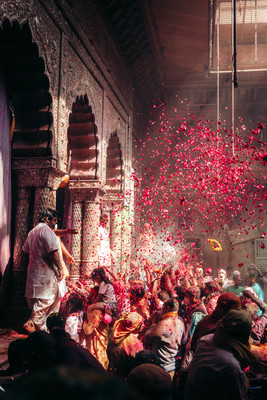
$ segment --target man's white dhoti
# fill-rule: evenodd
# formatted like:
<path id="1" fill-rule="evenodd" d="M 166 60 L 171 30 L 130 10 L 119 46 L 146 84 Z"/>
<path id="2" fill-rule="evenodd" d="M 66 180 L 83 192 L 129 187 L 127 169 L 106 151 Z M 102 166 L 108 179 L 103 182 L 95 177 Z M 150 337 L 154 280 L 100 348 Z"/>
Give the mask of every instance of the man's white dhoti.
<path id="1" fill-rule="evenodd" d="M 57 292 L 54 299 L 34 299 L 26 298 L 28 306 L 32 311 L 31 315 L 31 319 L 39 330 L 47 330 L 46 324 L 46 320 L 47 318 L 51 313 L 58 312 L 59 310 L 60 305 L 61 297 L 59 297 Z"/>
<path id="2" fill-rule="evenodd" d="M 64 294 L 64 281 L 58 281 L 56 274 L 49 262 L 49 254 L 54 251 L 59 250 L 59 243 L 55 234 L 47 224 L 43 223 L 39 223 L 29 234 L 22 250 L 30 255 L 29 264 L 27 274 L 26 288 L 25 295 L 28 305 L 32 312 L 31 317 L 37 329 L 46 329 L 46 318 L 53 312 L 58 312 L 61 298 Z"/>

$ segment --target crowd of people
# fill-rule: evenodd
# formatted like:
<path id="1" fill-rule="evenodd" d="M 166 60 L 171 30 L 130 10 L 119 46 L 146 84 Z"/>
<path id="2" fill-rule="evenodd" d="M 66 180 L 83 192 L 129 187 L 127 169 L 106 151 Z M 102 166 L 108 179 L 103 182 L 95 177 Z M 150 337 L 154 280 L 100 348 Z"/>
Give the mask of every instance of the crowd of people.
<path id="1" fill-rule="evenodd" d="M 28 393 L 27 399 L 41 398 L 36 382 L 45 386 L 44 376 L 51 380 L 56 390 L 44 388 L 43 397 L 58 398 L 59 388 L 66 398 L 73 394 L 73 386 L 77 387 L 76 395 L 82 398 L 116 399 L 206 400 L 225 399 L 229 400 L 260 399 L 267 398 L 267 309 L 257 267 L 253 264 L 249 266 L 247 279 L 242 282 L 240 270 L 231 271 L 231 277 L 222 268 L 214 278 L 209 274 L 204 276 L 201 266 L 183 266 L 168 264 L 159 269 L 148 259 L 144 259 L 140 265 L 133 261 L 129 271 L 118 272 L 105 266 L 100 266 L 92 271 L 89 281 L 65 281 L 60 253 L 60 244 L 54 231 L 56 216 L 51 209 L 47 211 L 40 217 L 40 222 L 29 235 L 23 249 L 30 254 L 26 293 L 27 301 L 32 311 L 31 320 L 24 326 L 30 333 L 26 339 L 19 339 L 11 343 L 8 353 L 9 369 L 1 371 L 0 382 L 5 391 L 3 398 L 18 398 L 22 390 Z M 62 286 L 66 285 L 66 290 L 56 289 L 58 282 Z M 50 275 L 45 274 L 48 267 Z M 53 376 L 48 371 L 54 371 Z"/>

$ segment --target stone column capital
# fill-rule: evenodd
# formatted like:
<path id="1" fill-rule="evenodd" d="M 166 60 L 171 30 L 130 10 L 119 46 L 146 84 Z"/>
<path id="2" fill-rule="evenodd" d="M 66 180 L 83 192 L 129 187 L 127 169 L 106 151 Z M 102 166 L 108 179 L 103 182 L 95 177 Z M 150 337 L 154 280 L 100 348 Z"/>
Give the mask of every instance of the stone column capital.
<path id="1" fill-rule="evenodd" d="M 123 197 L 108 195 L 110 196 L 105 196 L 103 200 L 103 208 L 106 210 L 111 212 L 115 210 L 118 211 L 122 209 L 124 203 L 123 201 Z"/>
<path id="2" fill-rule="evenodd" d="M 88 181 L 80 180 L 70 180 L 69 185 L 70 193 L 72 201 L 73 202 L 89 202 L 98 203 L 100 202 L 100 198 L 104 195 L 105 192 L 100 181 L 92 180 L 86 180 Z"/>

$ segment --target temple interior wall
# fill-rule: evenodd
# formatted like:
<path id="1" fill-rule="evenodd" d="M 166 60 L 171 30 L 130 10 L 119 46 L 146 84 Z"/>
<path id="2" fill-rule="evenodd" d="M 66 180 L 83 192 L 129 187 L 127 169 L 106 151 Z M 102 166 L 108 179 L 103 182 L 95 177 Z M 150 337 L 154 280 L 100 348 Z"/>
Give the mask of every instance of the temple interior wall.
<path id="1" fill-rule="evenodd" d="M 21 27 L 28 23 L 32 38 L 32 42 L 37 44 L 39 55 L 44 62 L 46 75 L 49 81 L 49 92 L 52 97 L 51 111 L 53 119 L 52 158 L 42 159 L 31 157 L 13 161 L 12 166 L 16 178 L 11 184 L 19 187 L 17 197 L 12 200 L 16 203 L 14 215 L 14 230 L 15 242 L 12 249 L 15 279 L 22 282 L 20 286 L 15 288 L 16 306 L 23 303 L 23 282 L 25 278 L 26 264 L 22 267 L 21 246 L 28 232 L 36 221 L 38 210 L 46 206 L 55 206 L 56 195 L 62 176 L 68 172 L 68 137 L 69 117 L 77 97 L 87 95 L 97 127 L 99 159 L 98 180 L 104 195 L 105 191 L 107 145 L 111 134 L 116 132 L 121 148 L 123 168 L 131 169 L 133 124 L 132 126 L 134 96 L 132 79 L 128 67 L 119 50 L 95 2 L 90 0 L 90 15 L 85 18 L 82 9 L 72 9 L 66 1 L 44 1 L 33 0 L 26 3 L 11 0 L 0 3 L 0 26 L 7 20 L 11 25 L 18 22 Z M 9 259 L 11 243 L 10 232 L 7 232 L 7 242 L 1 256 L 2 270 L 3 274 Z M 8 207 L 12 204 L 6 197 L 10 197 L 11 180 L 5 179 L 3 201 Z M 10 127 L 6 127 L 2 131 L 1 151 L 9 140 Z M 6 220 L 1 219 L 1 232 L 6 229 L 10 218 L 10 211 L 6 210 Z M 95 216 L 99 219 L 99 213 L 95 207 Z M 25 227 L 20 230 L 18 226 L 23 223 Z M 140 132 L 136 131 L 134 136 L 139 136 Z M 98 199 L 97 204 L 98 209 L 101 205 Z M 3 106 L 7 109 L 7 101 Z M 34 207 L 34 217 L 31 215 Z M 83 202 L 88 199 L 85 195 Z M 8 166 L 8 160 L 4 163 Z M 47 172 L 47 178 L 43 178 Z"/>

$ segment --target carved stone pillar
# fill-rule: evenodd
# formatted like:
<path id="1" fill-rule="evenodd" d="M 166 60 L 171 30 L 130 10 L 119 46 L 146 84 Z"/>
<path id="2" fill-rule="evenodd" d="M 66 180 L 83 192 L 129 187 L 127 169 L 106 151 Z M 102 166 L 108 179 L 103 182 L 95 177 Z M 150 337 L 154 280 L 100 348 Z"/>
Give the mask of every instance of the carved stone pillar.
<path id="1" fill-rule="evenodd" d="M 130 220 L 131 222 L 129 207 L 125 206 L 124 206 L 122 210 L 122 230 L 121 234 L 122 238 L 122 249 L 121 247 L 122 260 L 121 267 L 123 271 L 126 267 L 127 267 L 131 253 L 131 225 Z"/>
<path id="2" fill-rule="evenodd" d="M 26 239 L 28 232 L 28 222 L 29 206 L 30 192 L 29 188 L 18 188 L 17 198 L 16 215 L 15 232 L 15 236 L 13 256 L 13 271 L 19 271 L 25 269 L 21 262 L 22 256 L 22 247 Z"/>
<path id="3" fill-rule="evenodd" d="M 22 248 L 28 233 L 28 220 L 30 196 L 30 190 L 27 188 L 18 188 L 17 197 L 16 213 L 15 234 L 13 257 L 12 285 L 11 290 L 11 294 L 9 300 L 9 308 L 8 313 L 13 317 L 14 312 L 18 314 L 26 317 L 28 312 L 26 302 L 24 297 L 26 281 L 28 257 L 23 253 Z"/>
<path id="4" fill-rule="evenodd" d="M 81 254 L 81 246 L 82 240 L 81 236 L 82 230 L 82 205 L 81 201 L 80 196 L 79 197 L 75 191 L 71 191 L 72 203 L 72 228 L 75 228 L 78 232 L 78 234 L 72 235 L 71 240 L 71 253 L 75 260 L 74 264 L 70 265 L 70 279 L 75 280 L 79 279 L 80 274 Z"/>
<path id="5" fill-rule="evenodd" d="M 73 203 L 73 212 L 72 216 L 73 220 L 72 227 L 78 229 L 79 235 L 72 235 L 72 242 L 71 251 L 73 256 L 77 261 L 74 266 L 71 267 L 71 279 L 78 279 L 80 275 L 85 279 L 89 277 L 92 270 L 98 266 L 98 231 L 100 211 L 100 198 L 104 193 L 99 182 L 94 180 L 83 181 L 79 180 L 70 180 L 69 187 L 71 196 Z"/>
<path id="6" fill-rule="evenodd" d="M 113 206 L 112 209 L 110 213 L 110 243 L 111 249 L 115 254 L 118 260 L 119 266 L 120 270 L 121 268 L 122 254 L 121 255 L 122 239 L 122 219 L 121 215 L 122 209 L 122 204 L 120 203 L 114 204 L 113 202 Z"/>
<path id="7" fill-rule="evenodd" d="M 45 188 L 41 187 L 37 187 L 35 190 L 34 205 L 34 226 L 38 224 L 39 220 L 39 216 L 41 212 L 45 209 L 49 207 L 49 208 L 56 209 L 56 191 L 53 189 L 46 187 Z"/>
<path id="8" fill-rule="evenodd" d="M 85 277 L 90 276 L 93 269 L 98 267 L 98 231 L 100 212 L 99 199 L 98 201 L 97 196 L 93 195 L 90 199 L 86 199 L 84 206 L 83 236 L 83 253 L 81 270 L 81 274 Z"/>

